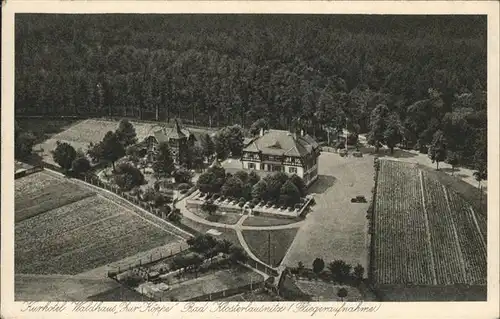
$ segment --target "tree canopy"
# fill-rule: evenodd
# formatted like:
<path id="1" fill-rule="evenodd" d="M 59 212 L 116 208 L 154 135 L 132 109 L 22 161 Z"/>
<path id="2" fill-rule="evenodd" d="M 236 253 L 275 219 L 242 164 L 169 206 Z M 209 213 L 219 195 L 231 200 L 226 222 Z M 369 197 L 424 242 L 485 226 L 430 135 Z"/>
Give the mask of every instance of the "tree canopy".
<path id="1" fill-rule="evenodd" d="M 476 157 L 484 157 L 483 147 L 486 143 L 487 20 L 485 16 L 462 15 L 458 16 L 293 15 L 54 15 L 20 14 L 15 21 L 16 68 L 15 87 L 15 115 L 109 116 L 161 121 L 179 117 L 187 124 L 217 127 L 238 125 L 253 132 L 268 122 L 269 127 L 280 129 L 302 128 L 320 140 L 328 140 L 332 132 L 345 127 L 357 133 L 370 133 L 374 145 L 387 142 L 392 145 L 400 140 L 395 127 L 386 124 L 379 108 L 385 104 L 388 114 L 398 115 L 404 129 L 404 141 L 409 145 L 430 145 L 435 132 L 441 129 L 449 141 L 449 149 L 459 152 L 462 164 L 474 165 Z M 221 134 L 214 150 L 223 157 L 231 153 L 237 157 L 241 151 L 240 137 Z M 214 153 L 207 146 L 206 157 Z"/>

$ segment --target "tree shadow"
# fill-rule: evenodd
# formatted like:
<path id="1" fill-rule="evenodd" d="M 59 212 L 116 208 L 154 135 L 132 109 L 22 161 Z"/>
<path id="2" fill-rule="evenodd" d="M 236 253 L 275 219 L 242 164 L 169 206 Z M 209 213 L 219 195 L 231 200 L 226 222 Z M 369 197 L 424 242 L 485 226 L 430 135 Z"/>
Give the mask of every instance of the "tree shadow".
<path id="1" fill-rule="evenodd" d="M 451 173 L 449 174 L 454 173 L 452 174 L 456 175 L 456 173 L 460 171 L 460 168 L 456 168 L 452 169 L 451 167 L 447 167 L 445 168 L 440 168 L 439 170 L 447 173 Z M 464 174 L 459 174 L 462 175 Z"/>
<path id="2" fill-rule="evenodd" d="M 318 175 L 318 179 L 308 188 L 308 192 L 311 193 L 316 193 L 320 194 L 325 192 L 336 183 L 337 179 L 335 177 L 328 175 Z"/>
<path id="3" fill-rule="evenodd" d="M 454 176 L 461 178 L 465 178 L 470 177 L 468 175 L 464 174 L 454 174 Z"/>
<path id="4" fill-rule="evenodd" d="M 404 150 L 398 149 L 394 149 L 394 152 L 391 154 L 389 149 L 380 149 L 376 154 L 373 148 L 371 151 L 372 156 L 373 155 L 377 155 L 378 157 L 397 158 L 412 158 L 418 156 L 418 154 L 412 153 Z"/>

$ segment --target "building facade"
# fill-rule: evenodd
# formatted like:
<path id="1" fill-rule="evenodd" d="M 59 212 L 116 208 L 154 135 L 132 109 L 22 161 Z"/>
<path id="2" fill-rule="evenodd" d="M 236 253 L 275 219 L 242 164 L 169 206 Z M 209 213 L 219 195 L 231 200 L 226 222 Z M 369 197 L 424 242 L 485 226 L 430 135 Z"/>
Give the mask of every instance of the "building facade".
<path id="1" fill-rule="evenodd" d="M 173 128 L 164 128 L 156 131 L 145 139 L 145 145 L 146 143 L 148 157 L 152 159 L 156 153 L 158 148 L 158 145 L 165 142 L 169 145 L 172 155 L 173 160 L 177 164 L 181 163 L 182 159 L 186 154 L 190 146 L 194 145 L 196 138 L 188 129 L 182 128 L 177 119 L 175 120 L 175 124 Z"/>
<path id="2" fill-rule="evenodd" d="M 256 170 L 272 172 L 284 172 L 291 175 L 296 174 L 301 177 L 308 186 L 316 180 L 318 176 L 318 159 L 320 152 L 318 143 L 310 136 L 302 132 L 298 134 L 282 130 L 273 130 L 265 131 L 261 130 L 260 134 L 243 149 L 241 161 L 242 161 L 242 168 L 248 170 Z"/>

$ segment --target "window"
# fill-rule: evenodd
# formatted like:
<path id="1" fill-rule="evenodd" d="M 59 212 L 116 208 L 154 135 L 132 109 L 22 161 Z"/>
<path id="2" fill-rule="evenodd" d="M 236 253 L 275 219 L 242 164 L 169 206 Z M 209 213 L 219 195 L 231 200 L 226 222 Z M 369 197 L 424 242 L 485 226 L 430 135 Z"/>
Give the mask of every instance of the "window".
<path id="1" fill-rule="evenodd" d="M 248 168 L 251 169 L 255 169 L 255 164 L 253 163 L 248 163 Z"/>
<path id="2" fill-rule="evenodd" d="M 289 173 L 290 173 L 294 174 L 297 173 L 297 168 L 295 167 L 289 167 Z"/>
<path id="3" fill-rule="evenodd" d="M 272 167 L 272 171 L 279 172 L 277 171 L 282 171 L 282 167 L 279 165 L 273 165 Z"/>

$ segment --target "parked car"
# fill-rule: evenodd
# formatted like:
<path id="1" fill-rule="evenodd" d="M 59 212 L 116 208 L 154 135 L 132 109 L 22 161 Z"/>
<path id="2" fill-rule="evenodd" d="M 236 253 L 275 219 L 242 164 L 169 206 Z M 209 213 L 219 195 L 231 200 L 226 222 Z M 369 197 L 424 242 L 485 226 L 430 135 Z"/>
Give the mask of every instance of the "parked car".
<path id="1" fill-rule="evenodd" d="M 365 197 L 366 196 L 356 196 L 355 198 L 351 198 L 351 202 L 354 203 L 366 203 L 367 201 Z"/>

